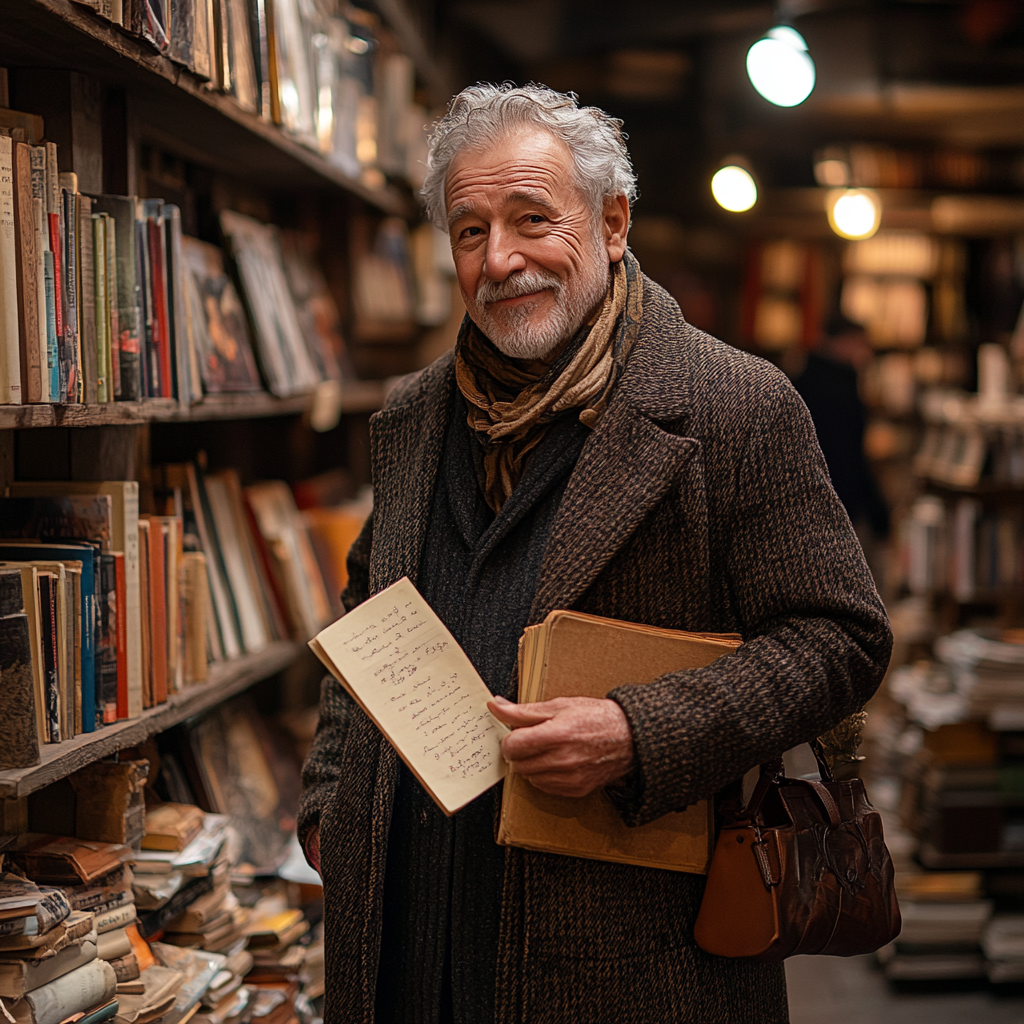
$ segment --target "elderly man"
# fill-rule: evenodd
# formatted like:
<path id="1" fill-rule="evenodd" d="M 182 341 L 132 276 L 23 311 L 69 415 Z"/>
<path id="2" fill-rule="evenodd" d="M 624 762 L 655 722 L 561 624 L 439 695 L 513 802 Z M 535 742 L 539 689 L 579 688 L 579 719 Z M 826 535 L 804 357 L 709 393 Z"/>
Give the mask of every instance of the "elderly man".
<path id="1" fill-rule="evenodd" d="M 643 274 L 626 246 L 635 181 L 617 120 L 548 88 L 479 85 L 459 93 L 432 136 L 424 198 L 431 219 L 448 230 L 467 313 L 454 352 L 400 383 L 370 426 L 376 508 L 351 554 L 348 609 L 408 574 L 450 628 L 495 694 L 492 711 L 516 730 L 503 742 L 510 766 L 542 790 L 579 798 L 601 787 L 629 825 L 642 824 L 732 788 L 749 768 L 832 727 L 868 699 L 886 668 L 891 640 L 888 624 L 847 517 L 833 491 L 804 406 L 781 372 L 690 327 L 671 298 Z M 495 840 L 498 788 L 447 819 L 336 681 L 324 681 L 317 740 L 305 767 L 299 836 L 325 879 L 326 1024 L 361 1021 L 478 1024 L 782 1022 L 788 1019 L 783 967 L 716 958 L 694 945 L 693 926 L 704 884 L 703 876 L 498 847 Z M 559 607 L 664 627 L 742 633 L 743 646 L 705 669 L 673 673 L 647 685 L 622 685 L 603 700 L 579 698 L 516 706 L 515 658 L 521 631 Z"/>

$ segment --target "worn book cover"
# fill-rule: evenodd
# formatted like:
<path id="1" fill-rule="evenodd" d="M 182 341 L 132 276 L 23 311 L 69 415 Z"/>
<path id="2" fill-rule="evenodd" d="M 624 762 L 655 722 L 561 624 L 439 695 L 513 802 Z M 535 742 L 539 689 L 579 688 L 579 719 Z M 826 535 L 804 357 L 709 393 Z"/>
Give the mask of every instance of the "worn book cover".
<path id="1" fill-rule="evenodd" d="M 173 803 L 164 803 L 153 808 L 146 814 L 146 830 L 142 843 L 142 850 L 155 850 L 182 851 L 202 830 L 205 815 L 200 808 L 193 805 Z"/>
<path id="2" fill-rule="evenodd" d="M 40 755 L 35 703 L 36 685 L 32 645 L 29 618 L 24 609 L 21 569 L 0 569 L 0 768 L 22 768 L 40 763 Z"/>
<path id="3" fill-rule="evenodd" d="M 37 881 L 60 885 L 68 884 L 91 883 L 122 867 L 132 851 L 126 845 L 82 840 L 74 838 L 32 833 L 19 836 L 17 843 L 6 852 L 12 861 L 22 867 L 28 875 Z"/>
<path id="4" fill-rule="evenodd" d="M 701 634 L 657 628 L 568 611 L 553 611 L 541 625 L 528 627 L 519 645 L 519 703 L 574 696 L 603 697 L 618 685 L 648 683 L 670 672 L 702 667 L 738 648 L 741 639 L 734 635 Z M 602 790 L 580 800 L 543 793 L 522 777 L 511 773 L 505 779 L 498 843 L 571 856 L 704 874 L 710 860 L 713 832 L 712 807 L 703 800 L 680 812 L 668 814 L 644 826 L 628 828 Z"/>
<path id="5" fill-rule="evenodd" d="M 95 959 L 32 992 L 13 1006 L 13 1019 L 16 1024 L 57 1024 L 69 1017 L 108 1001 L 115 995 L 117 981 L 113 969 L 103 960 Z"/>

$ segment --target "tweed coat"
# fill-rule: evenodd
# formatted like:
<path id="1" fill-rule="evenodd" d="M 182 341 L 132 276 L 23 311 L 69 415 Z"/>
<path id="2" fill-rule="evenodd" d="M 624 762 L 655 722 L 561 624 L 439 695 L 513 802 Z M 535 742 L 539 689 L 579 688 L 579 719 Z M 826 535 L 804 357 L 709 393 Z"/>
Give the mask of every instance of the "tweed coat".
<path id="1" fill-rule="evenodd" d="M 610 794 L 627 823 L 641 824 L 714 794 L 755 765 L 830 729 L 873 695 L 892 650 L 888 622 L 847 515 L 833 490 L 805 407 L 781 371 L 690 326 L 666 291 L 644 277 L 639 329 L 627 366 L 601 419 L 584 446 L 556 513 L 529 620 L 538 623 L 554 608 L 569 608 L 662 627 L 741 633 L 744 645 L 706 668 L 670 674 L 646 686 L 623 686 L 609 694 L 622 706 L 633 731 L 637 770 L 631 785 Z M 713 957 L 694 946 L 693 925 L 704 886 L 701 876 L 507 849 L 496 992 L 496 1024 L 680 1024 L 772 1024 L 787 1021 L 783 968 Z M 380 944 L 383 871 L 398 769 L 397 755 L 334 680 L 324 680 L 317 737 L 306 765 L 299 821 L 300 840 L 319 826 L 326 923 L 326 1024 L 372 1021 Z M 419 568 L 454 379 L 451 353 L 399 384 L 370 424 L 375 512 L 350 554 L 349 608 Z"/>

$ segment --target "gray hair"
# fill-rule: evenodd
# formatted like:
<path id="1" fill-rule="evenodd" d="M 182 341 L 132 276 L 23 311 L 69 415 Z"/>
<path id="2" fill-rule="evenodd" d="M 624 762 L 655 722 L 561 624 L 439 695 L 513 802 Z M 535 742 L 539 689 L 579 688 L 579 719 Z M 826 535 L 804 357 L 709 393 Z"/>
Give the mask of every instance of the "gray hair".
<path id="1" fill-rule="evenodd" d="M 483 83 L 465 88 L 453 98 L 445 115 L 436 123 L 429 139 L 427 170 L 421 193 L 429 219 L 444 232 L 448 228 L 445 195 L 448 170 L 456 155 L 466 147 L 483 148 L 523 126 L 544 128 L 567 146 L 574 162 L 579 186 L 595 213 L 601 211 L 605 197 L 626 195 L 631 205 L 637 196 L 636 179 L 626 147 L 621 121 L 595 107 L 580 107 L 575 93 L 561 93 L 543 85 L 533 83 L 519 88 L 508 82 L 499 85 Z"/>

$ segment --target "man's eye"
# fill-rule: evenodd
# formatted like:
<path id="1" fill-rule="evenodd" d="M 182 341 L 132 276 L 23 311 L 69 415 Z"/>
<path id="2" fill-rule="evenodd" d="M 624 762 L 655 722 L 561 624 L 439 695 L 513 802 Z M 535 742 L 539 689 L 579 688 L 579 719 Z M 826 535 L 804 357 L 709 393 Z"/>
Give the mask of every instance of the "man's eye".
<path id="1" fill-rule="evenodd" d="M 468 227 L 463 232 L 463 237 L 473 237 L 479 234 L 482 234 L 482 229 L 479 227 Z"/>
<path id="2" fill-rule="evenodd" d="M 538 224 L 542 223 L 544 219 L 542 215 L 533 214 L 535 215 L 530 215 L 528 219 L 531 224 Z"/>

